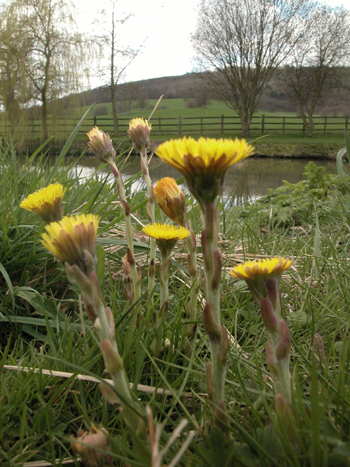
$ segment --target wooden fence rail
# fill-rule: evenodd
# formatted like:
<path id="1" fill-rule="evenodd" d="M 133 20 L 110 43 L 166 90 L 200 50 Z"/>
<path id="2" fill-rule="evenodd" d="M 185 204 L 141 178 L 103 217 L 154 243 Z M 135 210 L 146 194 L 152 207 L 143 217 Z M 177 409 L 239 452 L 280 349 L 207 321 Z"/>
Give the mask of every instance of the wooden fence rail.
<path id="1" fill-rule="evenodd" d="M 238 135 L 241 130 L 241 124 L 238 116 L 220 116 L 212 117 L 205 116 L 193 117 L 157 117 L 152 119 L 152 136 L 181 135 L 222 135 L 227 136 Z M 292 133 L 296 134 L 305 133 L 305 126 L 301 117 L 266 115 L 253 116 L 251 127 L 251 132 L 255 134 L 267 134 L 278 133 L 283 134 Z M 349 126 L 349 116 L 315 116 L 314 121 L 314 134 L 330 134 L 341 133 Z M 68 118 L 54 120 L 48 119 L 48 134 L 58 138 L 63 138 L 69 135 L 80 119 Z M 97 126 L 111 135 L 115 134 L 112 116 L 100 116 L 96 117 L 86 117 L 79 131 L 79 136 L 84 136 L 93 126 Z M 29 139 L 41 137 L 41 124 L 40 120 L 23 121 L 18 131 L 18 135 Z M 126 135 L 130 118 L 118 117 L 118 132 L 120 136 Z M 0 138 L 10 133 L 10 123 L 4 120 L 0 120 Z"/>

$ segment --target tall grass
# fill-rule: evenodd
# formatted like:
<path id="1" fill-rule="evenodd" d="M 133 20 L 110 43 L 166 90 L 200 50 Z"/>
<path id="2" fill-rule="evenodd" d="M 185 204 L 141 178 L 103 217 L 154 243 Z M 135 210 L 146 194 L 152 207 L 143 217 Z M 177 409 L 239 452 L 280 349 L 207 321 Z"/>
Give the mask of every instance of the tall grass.
<path id="1" fill-rule="evenodd" d="M 199 318 L 197 339 L 193 344 L 190 354 L 184 354 L 184 335 L 185 307 L 190 294 L 186 263 L 186 249 L 180 245 L 175 253 L 170 281 L 170 306 L 164 322 L 169 348 L 157 359 L 150 352 L 154 331 L 152 320 L 148 320 L 148 330 L 132 329 L 132 342 L 126 348 L 126 332 L 133 312 L 124 296 L 120 268 L 126 245 L 123 235 L 123 216 L 116 189 L 107 179 L 80 181 L 69 172 L 77 161 L 63 157 L 55 164 L 47 155 L 48 143 L 21 164 L 12 145 L 1 147 L 0 188 L 0 318 L 1 322 L 0 387 L 0 466 L 38 465 L 41 460 L 58 466 L 69 460 L 75 465 L 79 465 L 70 448 L 69 436 L 100 422 L 109 431 L 114 465 L 147 466 L 146 462 L 133 451 L 120 413 L 102 398 L 96 382 L 77 379 L 77 375 L 92 376 L 101 381 L 104 367 L 97 340 L 81 306 L 77 293 L 67 281 L 62 266 L 39 244 L 43 226 L 35 216 L 18 207 L 23 197 L 53 181 L 58 181 L 68 188 L 64 205 L 65 213 L 92 212 L 101 216 L 98 240 L 100 257 L 104 259 L 104 269 L 100 271 L 105 303 L 111 307 L 116 323 L 116 336 L 129 380 L 135 385 L 133 390 L 144 406 L 149 405 L 153 413 L 164 426 L 160 443 L 164 447 L 181 418 L 186 418 L 189 423 L 163 461 L 169 465 L 189 432 L 194 429 L 196 436 L 177 466 L 346 466 L 350 455 L 350 378 L 349 313 L 350 185 L 348 177 L 327 176 L 311 166 L 307 170 L 308 180 L 273 191 L 254 204 L 221 209 L 220 231 L 224 232 L 220 244 L 226 271 L 238 261 L 264 256 L 281 255 L 293 257 L 295 268 L 282 282 L 283 313 L 292 334 L 293 418 L 278 424 L 274 415 L 274 398 L 271 379 L 265 365 L 264 353 L 266 338 L 260 314 L 244 282 L 234 282 L 226 274 L 222 287 L 222 320 L 232 336 L 228 364 L 226 401 L 229 418 L 230 441 L 223 439 L 216 429 L 209 431 L 211 412 L 206 393 L 205 370 L 209 354 L 207 338 Z M 144 192 L 131 193 L 131 185 L 136 176 L 125 183 L 136 230 L 147 222 Z M 148 241 L 142 233 L 137 233 L 135 244 L 137 263 L 147 264 Z M 198 236 L 201 228 L 198 207 L 188 199 L 188 215 Z M 34 368 L 66 372 L 68 377 L 44 375 Z M 151 313 L 159 308 L 159 291 L 156 287 Z M 156 392 L 136 391 L 137 384 L 147 385 Z M 7 369 L 5 365 L 29 368 L 28 372 Z M 146 284 L 140 301 L 147 302 Z M 157 209 L 157 220 L 165 219 Z M 197 260 L 202 264 L 200 249 Z"/>

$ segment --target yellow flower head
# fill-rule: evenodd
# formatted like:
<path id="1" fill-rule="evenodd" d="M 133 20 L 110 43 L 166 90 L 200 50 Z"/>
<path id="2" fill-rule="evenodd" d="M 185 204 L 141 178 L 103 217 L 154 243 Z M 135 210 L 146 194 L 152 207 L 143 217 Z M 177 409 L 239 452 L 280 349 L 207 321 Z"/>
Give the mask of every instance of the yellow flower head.
<path id="1" fill-rule="evenodd" d="M 202 207 L 209 203 L 213 203 L 222 190 L 226 172 L 229 167 L 239 161 L 249 156 L 253 153 L 253 147 L 247 144 L 245 140 L 237 140 L 201 138 L 197 141 L 192 138 L 185 137 L 182 139 L 168 141 L 160 145 L 155 152 L 160 158 L 164 162 L 180 171 L 183 175 L 190 191 L 195 197 Z"/>
<path id="2" fill-rule="evenodd" d="M 62 199 L 66 190 L 60 183 L 54 183 L 31 194 L 21 202 L 20 206 L 28 211 L 36 213 L 47 223 L 58 221 L 62 218 Z"/>
<path id="3" fill-rule="evenodd" d="M 266 259 L 255 261 L 249 261 L 237 266 L 230 271 L 230 274 L 234 277 L 246 280 L 253 279 L 259 276 L 270 276 L 281 275 L 285 271 L 289 269 L 292 265 L 292 260 L 287 258 L 281 257 L 275 257 L 273 258 Z"/>
<path id="4" fill-rule="evenodd" d="M 76 264 L 86 275 L 89 271 L 90 267 L 85 251 L 89 252 L 95 265 L 96 260 L 96 237 L 99 220 L 98 216 L 91 214 L 82 214 L 75 216 L 66 216 L 59 222 L 53 222 L 45 227 L 46 231 L 42 236 L 42 242 L 43 246 L 55 255 L 63 264 L 67 263 L 71 266 Z"/>
<path id="5" fill-rule="evenodd" d="M 185 227 L 179 226 L 175 226 L 167 224 L 162 224 L 156 223 L 154 224 L 145 226 L 142 230 L 149 236 L 155 239 L 157 244 L 159 248 L 162 253 L 169 254 L 175 245 L 178 240 L 184 239 L 188 237 L 190 233 Z"/>
<path id="6" fill-rule="evenodd" d="M 159 206 L 172 221 L 181 226 L 185 226 L 186 211 L 185 204 L 185 194 L 178 186 L 175 180 L 169 177 L 165 177 L 157 182 L 154 188 L 155 196 Z"/>
<path id="7" fill-rule="evenodd" d="M 102 162 L 110 163 L 114 161 L 116 153 L 111 139 L 109 135 L 98 129 L 98 127 L 94 127 L 92 130 L 87 133 L 89 140 L 88 147 L 99 159 Z"/>
<path id="8" fill-rule="evenodd" d="M 150 146 L 150 140 L 151 124 L 148 123 L 148 121 L 141 118 L 134 118 L 129 123 L 129 127 L 128 134 L 130 137 L 135 148 L 140 152 L 143 148 L 148 149 Z"/>
<path id="9" fill-rule="evenodd" d="M 279 286 L 282 275 L 283 272 L 287 270 L 292 266 L 293 262 L 291 259 L 283 257 L 272 257 L 274 258 L 246 262 L 233 268 L 230 273 L 233 277 L 245 280 L 254 298 L 260 307 L 261 299 L 269 296 L 273 304 L 276 313 L 279 317 L 280 311 Z M 273 285 L 269 284 L 273 278 Z M 272 293 L 272 289 L 275 291 Z"/>

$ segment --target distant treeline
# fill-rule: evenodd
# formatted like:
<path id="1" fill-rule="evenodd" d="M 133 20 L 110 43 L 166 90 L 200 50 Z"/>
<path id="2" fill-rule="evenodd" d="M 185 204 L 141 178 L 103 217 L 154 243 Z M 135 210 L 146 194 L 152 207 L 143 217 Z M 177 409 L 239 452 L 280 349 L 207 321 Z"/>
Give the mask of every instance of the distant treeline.
<path id="1" fill-rule="evenodd" d="M 158 99 L 163 94 L 165 99 L 180 98 L 191 100 L 188 105 L 194 107 L 204 107 L 210 99 L 218 99 L 215 94 L 206 83 L 205 74 L 199 73 L 189 73 L 184 75 L 143 80 L 136 82 L 118 84 L 117 89 L 117 101 L 122 102 L 139 102 L 141 107 L 145 99 Z M 259 109 L 268 112 L 297 112 L 297 105 L 290 100 L 277 74 L 272 78 L 262 96 L 260 102 Z M 350 68 L 343 69 L 343 86 L 324 98 L 316 110 L 317 113 L 327 115 L 350 115 L 350 92 L 349 88 L 350 78 Z M 110 102 L 110 90 L 108 86 L 102 86 L 94 89 L 60 99 L 62 108 L 81 106 L 95 103 L 99 104 Z"/>

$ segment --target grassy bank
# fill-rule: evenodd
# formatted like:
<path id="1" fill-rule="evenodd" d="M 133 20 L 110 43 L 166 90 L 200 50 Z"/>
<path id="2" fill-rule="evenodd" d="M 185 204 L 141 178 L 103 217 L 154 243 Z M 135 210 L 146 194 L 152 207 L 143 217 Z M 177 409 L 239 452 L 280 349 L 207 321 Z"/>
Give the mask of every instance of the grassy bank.
<path id="1" fill-rule="evenodd" d="M 22 467 L 28 462 L 80 465 L 70 449 L 70 436 L 102 424 L 109 432 L 113 466 L 149 466 L 145 459 L 133 450 L 130 435 L 117 408 L 103 398 L 95 381 L 79 380 L 77 376 L 107 377 L 96 335 L 85 313 L 76 288 L 68 283 L 63 267 L 39 242 L 45 226 L 39 218 L 19 207 L 21 200 L 30 193 L 55 181 L 68 188 L 64 198 L 64 213 L 95 213 L 101 217 L 98 234 L 99 276 L 106 304 L 110 305 L 116 324 L 116 336 L 128 378 L 134 385 L 133 393 L 143 406 L 149 405 L 155 418 L 163 424 L 159 443 L 163 448 L 183 417 L 189 422 L 163 459 L 169 466 L 191 431 L 196 434 L 182 458 L 174 465 L 207 467 L 324 466 L 347 465 L 350 454 L 349 329 L 350 275 L 348 264 L 350 243 L 350 179 L 346 176 L 324 175 L 322 169 L 308 165 L 307 180 L 294 185 L 287 184 L 250 205 L 237 206 L 233 195 L 220 209 L 220 245 L 224 267 L 221 294 L 222 320 L 231 336 L 226 383 L 228 438 L 223 437 L 217 429 L 210 429 L 212 418 L 205 377 L 209 347 L 200 312 L 197 319 L 197 337 L 188 353 L 185 349 L 186 304 L 190 295 L 189 278 L 186 266 L 187 248 L 179 242 L 172 263 L 169 312 L 164 317 L 168 349 L 155 358 L 151 346 L 155 330 L 153 318 L 146 321 L 146 327 L 128 330 L 132 313 L 123 289 L 122 258 L 126 251 L 123 217 L 116 186 L 97 180 L 78 181 L 69 175 L 70 163 L 65 162 L 67 146 L 55 163 L 39 152 L 24 164 L 20 163 L 12 146 L 1 147 L 0 192 L 0 317 L 1 321 L 0 386 L 0 465 Z M 260 313 L 244 281 L 235 281 L 228 274 L 229 269 L 243 260 L 272 256 L 293 257 L 294 268 L 284 275 L 282 283 L 282 313 L 290 329 L 292 342 L 292 404 L 281 423 L 276 420 L 273 387 L 265 356 L 266 337 Z M 136 177 L 126 182 L 126 193 L 133 215 L 136 260 L 143 270 L 141 303 L 146 315 L 156 313 L 159 305 L 159 284 L 155 290 L 153 308 L 148 308 L 146 286 L 149 243 L 139 225 L 148 223 L 144 192 L 132 193 L 131 186 Z M 202 229 L 198 206 L 190 197 L 187 201 L 187 212 L 198 237 Z M 45 375 L 42 369 L 65 372 L 57 375 Z M 198 242 L 198 263 L 203 266 L 202 250 Z M 157 220 L 164 221 L 165 217 L 157 206 Z M 18 367 L 31 368 L 28 372 L 20 371 Z M 136 384 L 148 385 L 137 391 Z M 4 365 L 17 366 L 15 372 Z"/>
<path id="2" fill-rule="evenodd" d="M 339 127 L 339 120 L 332 116 L 327 119 L 329 130 L 323 135 L 323 123 L 318 125 L 313 137 L 307 137 L 302 131 L 301 119 L 294 113 L 283 113 L 279 112 L 271 113 L 258 111 L 254 116 L 259 122 L 252 125 L 252 129 L 249 140 L 254 140 L 257 155 L 272 157 L 303 157 L 332 158 L 342 146 L 343 136 L 343 122 Z M 235 112 L 227 107 L 223 102 L 212 100 L 204 107 L 198 108 L 190 108 L 187 101 L 183 99 L 164 99 L 160 103 L 152 118 L 154 129 L 151 137 L 155 146 L 158 142 L 185 136 L 191 136 L 196 138 L 200 137 L 200 128 L 204 125 L 203 135 L 207 137 L 220 138 L 233 138 L 240 137 L 239 122 L 233 123 L 229 119 L 237 116 Z M 64 142 L 81 117 L 87 112 L 85 119 L 77 135 L 72 148 L 81 153 L 87 140 L 86 133 L 95 125 L 93 116 L 97 114 L 96 121 L 97 125 L 112 136 L 114 132 L 112 122 L 111 103 L 97 104 L 94 108 L 85 107 L 70 109 L 65 115 L 57 116 L 49 126 L 52 137 L 50 154 L 58 154 Z M 24 119 L 20 125 L 15 140 L 19 151 L 23 153 L 34 152 L 41 143 L 40 139 L 41 123 L 39 119 L 32 119 L 28 121 Z M 127 136 L 127 132 L 129 120 L 135 117 L 149 118 L 155 104 L 156 100 L 149 100 L 144 109 L 133 105 L 130 110 L 126 109 L 118 114 L 120 126 L 120 136 L 114 139 L 123 151 L 128 148 L 130 140 Z M 274 119 L 265 125 L 263 138 L 261 130 L 261 115 Z M 10 139 L 6 129 L 6 125 L 0 122 L 0 134 L 6 141 Z M 285 134 L 282 134 L 282 123 L 285 118 L 289 119 Z M 224 116 L 226 122 L 221 129 L 220 116 Z M 179 130 L 179 117 L 183 117 L 181 134 Z M 274 125 L 280 125 L 279 130 L 274 130 Z M 170 126 L 172 132 L 166 132 Z M 102 115 L 97 111 L 102 108 Z"/>

